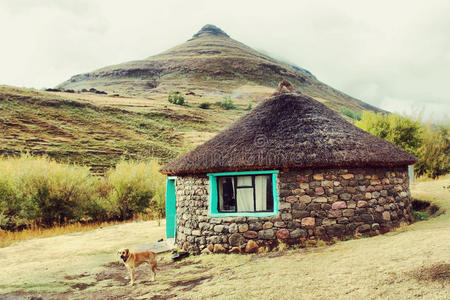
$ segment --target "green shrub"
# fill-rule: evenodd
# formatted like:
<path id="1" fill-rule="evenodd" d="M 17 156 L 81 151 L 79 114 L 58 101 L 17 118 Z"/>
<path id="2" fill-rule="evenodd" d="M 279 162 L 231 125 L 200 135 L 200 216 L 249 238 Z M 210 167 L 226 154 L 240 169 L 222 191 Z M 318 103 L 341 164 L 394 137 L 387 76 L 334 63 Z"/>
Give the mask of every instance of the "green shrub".
<path id="1" fill-rule="evenodd" d="M 417 156 L 418 149 L 422 143 L 422 126 L 420 122 L 412 119 L 394 114 L 388 114 L 376 113 L 368 111 L 364 111 L 361 116 L 361 120 L 355 123 L 356 126 L 372 134 L 387 140 Z"/>
<path id="2" fill-rule="evenodd" d="M 362 114 L 361 112 L 354 111 L 345 107 L 341 107 L 340 109 L 340 113 L 353 119 L 354 120 L 358 121 L 361 120 Z"/>
<path id="3" fill-rule="evenodd" d="M 175 91 L 168 95 L 168 101 L 173 104 L 180 105 L 185 105 L 185 99 L 181 93 L 177 91 Z"/>
<path id="4" fill-rule="evenodd" d="M 426 125 L 423 130 L 423 139 L 421 147 L 418 150 L 418 155 L 419 159 L 415 167 L 416 172 L 419 176 L 424 175 L 428 177 L 435 178 L 450 172 L 450 141 L 448 137 L 449 133 L 449 130 L 443 126 L 434 127 L 430 125 Z"/>
<path id="5" fill-rule="evenodd" d="M 86 208 L 95 199 L 93 191 L 97 180 L 92 177 L 87 167 L 73 166 L 59 164 L 46 158 L 38 158 L 25 155 L 19 158 L 0 160 L 0 171 L 2 178 L 0 185 L 0 203 L 2 219 L 2 228 L 11 229 L 20 228 L 34 223 L 47 226 L 82 220 Z"/>
<path id="6" fill-rule="evenodd" d="M 204 109 L 209 109 L 211 105 L 209 102 L 203 102 L 199 104 L 199 108 Z"/>
<path id="7" fill-rule="evenodd" d="M 0 214 L 0 229 L 15 230 L 35 224 L 39 226 L 50 226 L 56 224 L 64 224 L 82 221 L 98 221 L 121 220 L 129 219 L 140 213 L 149 214 L 156 218 L 163 218 L 165 211 L 165 177 L 158 172 L 159 166 L 156 161 L 144 162 L 120 162 L 116 168 L 110 170 L 105 177 L 97 177 L 92 175 L 87 167 L 61 164 L 44 157 L 39 158 L 25 155 L 18 158 L 8 158 L 0 159 Z"/>
<path id="8" fill-rule="evenodd" d="M 355 125 L 368 132 L 391 142 L 413 154 L 418 158 L 415 168 L 416 175 L 420 176 L 424 175 L 433 178 L 450 172 L 450 142 L 448 138 L 449 130 L 446 126 L 423 125 L 420 121 L 394 114 L 385 115 L 381 113 L 377 114 L 365 111 L 362 115 L 361 120 L 356 122 Z"/>
<path id="9" fill-rule="evenodd" d="M 247 112 L 248 111 L 252 109 L 252 105 L 250 102 L 246 108 Z"/>
<path id="10" fill-rule="evenodd" d="M 223 98 L 222 101 L 216 102 L 216 106 L 217 105 L 222 108 L 226 110 L 228 110 L 235 109 L 236 107 L 233 102 L 230 96 L 227 96 Z"/>

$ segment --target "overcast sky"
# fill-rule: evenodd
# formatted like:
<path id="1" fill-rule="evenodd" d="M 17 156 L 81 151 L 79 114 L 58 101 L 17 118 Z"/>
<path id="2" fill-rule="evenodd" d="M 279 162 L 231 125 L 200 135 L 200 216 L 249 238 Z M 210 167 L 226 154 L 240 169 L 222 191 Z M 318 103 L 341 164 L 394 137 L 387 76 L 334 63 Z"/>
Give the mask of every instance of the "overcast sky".
<path id="1" fill-rule="evenodd" d="M 213 24 L 221 28 L 233 38 L 274 57 L 288 61 L 309 70 L 320 80 L 350 95 L 387 110 L 402 113 L 424 111 L 426 119 L 445 120 L 450 119 L 450 0 L 402 1 L 371 1 L 367 0 L 315 1 L 179 1 L 47 0 L 0 0 L 0 84 L 39 88 L 52 87 L 76 74 L 87 72 L 108 65 L 151 56 L 187 40 L 205 24 Z"/>

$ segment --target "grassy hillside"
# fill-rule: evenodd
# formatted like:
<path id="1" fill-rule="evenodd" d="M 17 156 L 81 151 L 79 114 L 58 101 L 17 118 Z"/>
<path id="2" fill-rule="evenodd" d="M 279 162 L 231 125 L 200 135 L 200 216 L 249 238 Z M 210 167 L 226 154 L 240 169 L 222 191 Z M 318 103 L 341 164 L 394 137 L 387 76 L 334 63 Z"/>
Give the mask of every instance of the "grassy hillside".
<path id="1" fill-rule="evenodd" d="M 40 295 L 47 299 L 119 299 L 131 297 L 137 299 L 447 299 L 450 292 L 450 237 L 449 233 L 450 223 L 450 180 L 448 177 L 437 181 L 419 182 L 412 187 L 412 196 L 424 200 L 431 200 L 448 212 L 436 218 L 416 223 L 384 235 L 341 242 L 329 247 L 307 248 L 256 255 L 202 255 L 189 258 L 177 263 L 171 262 L 168 254 L 160 256 L 160 270 L 157 274 L 155 282 L 150 282 L 148 266 L 144 265 L 137 269 L 137 284 L 133 287 L 128 287 L 127 271 L 116 256 L 117 248 L 128 247 L 135 250 L 141 245 L 153 242 L 164 236 L 164 226 L 158 227 L 155 222 L 133 223 L 108 227 L 93 231 L 26 241 L 16 245 L 0 249 L 0 260 L 3 270 L 0 275 L 0 294 L 21 297 Z"/>
<path id="2" fill-rule="evenodd" d="M 52 93 L 4 86 L 0 86 L 0 154 L 10 155 L 25 151 L 38 155 L 46 154 L 60 161 L 91 165 L 94 171 L 102 171 L 108 167 L 115 165 L 120 158 L 130 158 L 138 160 L 155 157 L 165 162 L 209 138 L 244 113 L 248 101 L 237 103 L 237 110 L 229 111 L 218 108 L 206 110 L 200 109 L 196 100 L 188 98 L 189 106 L 178 106 L 167 102 L 167 95 L 161 95 L 155 99 L 110 97 L 92 94 Z"/>
<path id="3" fill-rule="evenodd" d="M 364 109 L 376 111 L 380 110 L 361 101 L 351 97 L 319 81 L 308 71 L 299 67 L 283 63 L 250 48 L 244 44 L 233 39 L 220 29 L 212 25 L 206 25 L 189 40 L 160 54 L 142 60 L 132 61 L 107 67 L 88 73 L 76 75 L 59 85 L 60 88 L 77 90 L 94 88 L 111 93 L 117 93 L 130 96 L 152 96 L 156 94 L 167 93 L 173 90 L 192 91 L 199 95 L 221 94 L 226 93 L 240 96 L 239 88 L 246 85 L 257 85 L 274 89 L 282 79 L 287 79 L 300 91 L 325 103 L 337 111 L 341 105 L 356 111 Z"/>
<path id="4" fill-rule="evenodd" d="M 261 101 L 273 93 L 274 89 L 256 85 L 244 85 L 234 91 L 238 94 L 216 93 L 184 95 L 188 104 L 183 106 L 168 103 L 167 98 L 168 94 L 164 93 L 154 94 L 150 97 L 131 97 L 100 95 L 93 93 L 48 92 L 5 86 L 0 86 L 0 155 L 11 155 L 27 151 L 34 155 L 47 155 L 61 162 L 69 162 L 91 166 L 92 170 L 100 173 L 117 163 L 121 158 L 141 160 L 154 157 L 159 159 L 160 163 L 164 163 L 187 151 L 211 138 L 241 116 L 247 113 L 249 104 L 255 107 Z M 214 104 L 223 100 L 225 96 L 231 97 L 236 109 L 226 110 Z M 199 104 L 205 102 L 211 105 L 209 109 L 200 109 Z"/>

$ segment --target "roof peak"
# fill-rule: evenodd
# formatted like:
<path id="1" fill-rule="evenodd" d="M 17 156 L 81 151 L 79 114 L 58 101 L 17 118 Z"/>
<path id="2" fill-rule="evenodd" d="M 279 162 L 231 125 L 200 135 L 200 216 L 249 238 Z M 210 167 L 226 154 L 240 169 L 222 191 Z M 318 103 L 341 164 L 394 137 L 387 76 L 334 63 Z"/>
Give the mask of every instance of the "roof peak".
<path id="1" fill-rule="evenodd" d="M 224 32 L 223 30 L 216 26 L 211 24 L 205 24 L 195 35 L 194 33 L 193 38 L 197 38 L 201 36 L 207 35 L 220 36 L 229 38 L 229 35 Z"/>

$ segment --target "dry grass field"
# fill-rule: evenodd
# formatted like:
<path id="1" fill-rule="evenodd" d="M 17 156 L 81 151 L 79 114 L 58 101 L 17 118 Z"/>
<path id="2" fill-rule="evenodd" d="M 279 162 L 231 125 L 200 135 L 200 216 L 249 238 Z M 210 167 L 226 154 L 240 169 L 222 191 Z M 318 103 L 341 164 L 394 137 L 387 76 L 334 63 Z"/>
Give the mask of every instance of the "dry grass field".
<path id="1" fill-rule="evenodd" d="M 436 181 L 417 182 L 412 188 L 414 198 L 431 201 L 441 207 L 440 216 L 405 227 L 381 236 L 344 241 L 331 246 L 274 252 L 260 255 L 205 255 L 190 257 L 178 263 L 171 262 L 169 254 L 160 255 L 160 269 L 155 282 L 149 282 L 149 272 L 145 265 L 138 268 L 136 286 L 128 287 L 127 272 L 116 256 L 117 249 L 125 246 L 135 250 L 141 244 L 153 242 L 164 236 L 164 224 L 160 227 L 153 221 L 122 224 L 84 232 L 25 241 L 0 250 L 0 292 L 7 299 L 20 299 L 34 295 L 40 295 L 45 299 L 147 299 L 349 299 L 450 299 L 450 198 L 450 176 Z"/>

